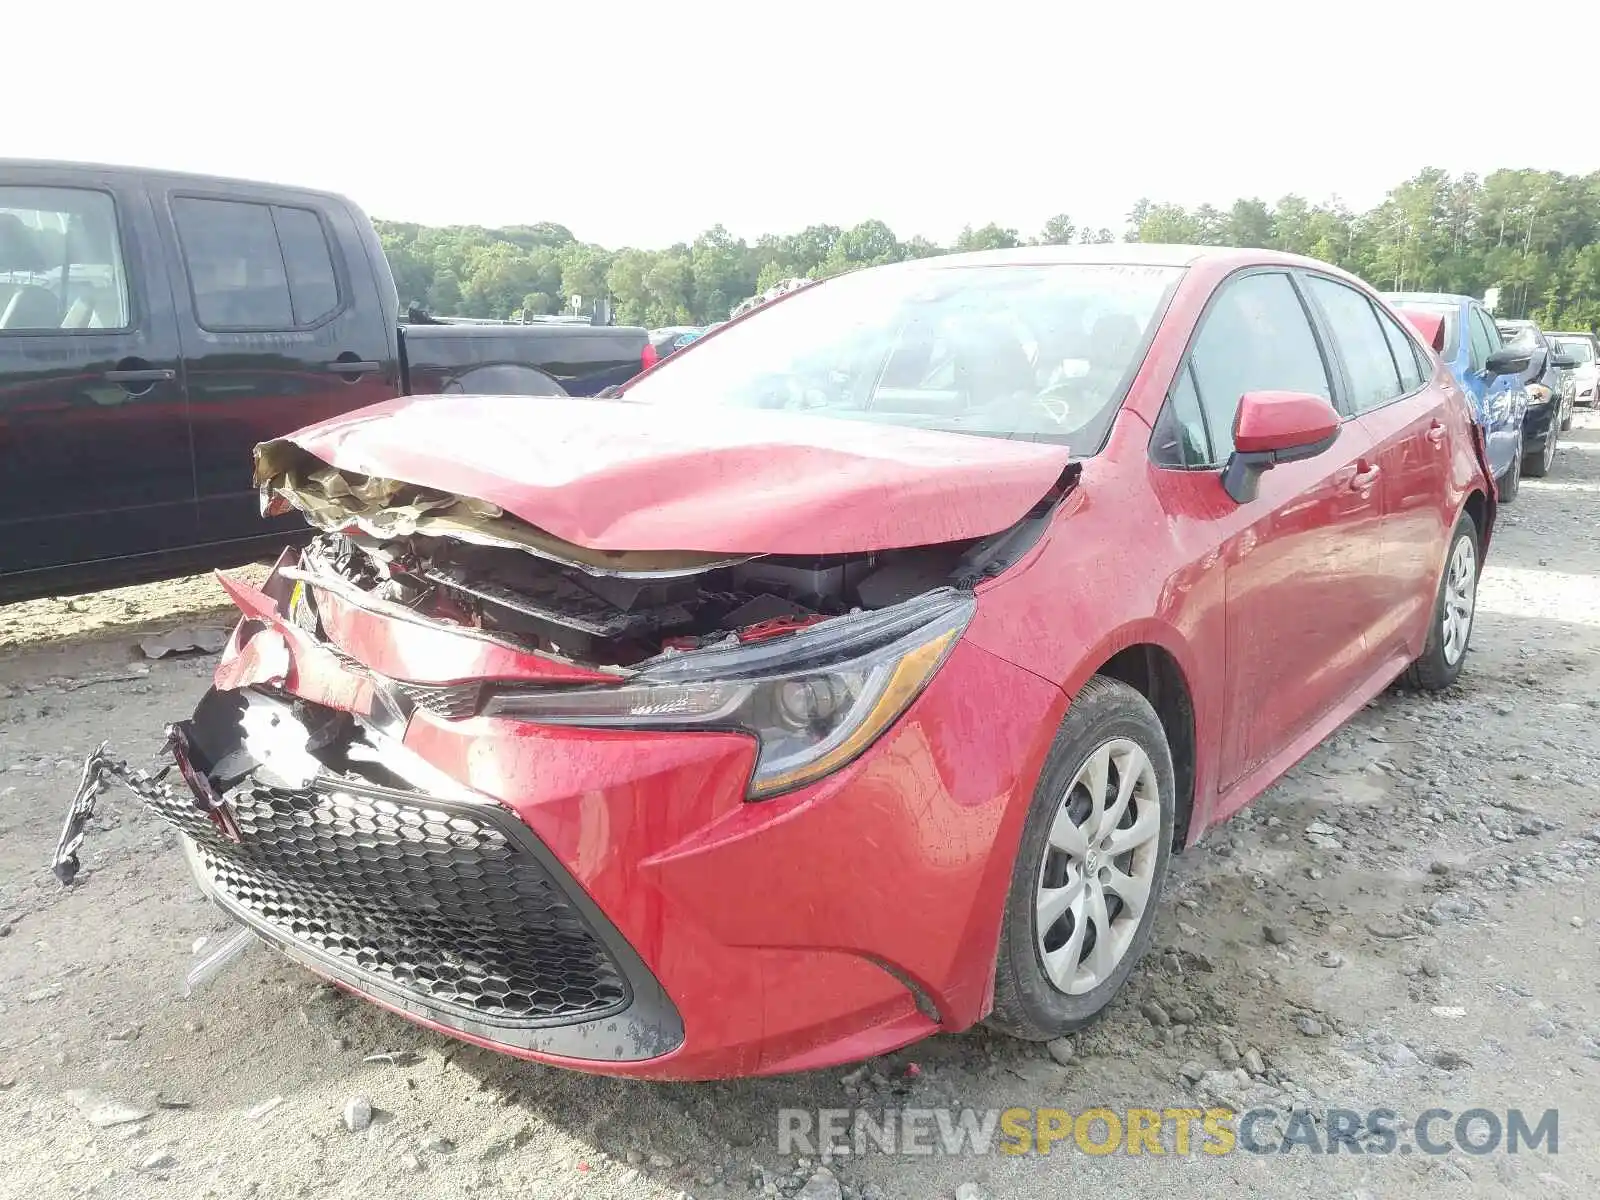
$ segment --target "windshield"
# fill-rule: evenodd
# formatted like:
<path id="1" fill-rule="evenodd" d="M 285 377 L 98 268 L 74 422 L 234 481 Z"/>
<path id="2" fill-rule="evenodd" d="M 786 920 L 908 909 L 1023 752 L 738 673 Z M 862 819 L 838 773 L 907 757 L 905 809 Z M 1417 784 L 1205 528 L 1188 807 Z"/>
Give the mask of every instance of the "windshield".
<path id="1" fill-rule="evenodd" d="M 1554 339 L 1556 345 L 1560 353 L 1573 359 L 1580 364 L 1588 364 L 1595 361 L 1594 349 L 1592 343 L 1586 338 L 1577 337 L 1565 338 L 1558 337 Z"/>
<path id="2" fill-rule="evenodd" d="M 795 292 L 697 344 L 624 390 L 626 400 L 696 408 L 761 408 L 1008 438 L 1066 443 L 1085 454 L 1099 449 L 1182 268 L 1099 264 L 1019 265 L 865 270 Z"/>

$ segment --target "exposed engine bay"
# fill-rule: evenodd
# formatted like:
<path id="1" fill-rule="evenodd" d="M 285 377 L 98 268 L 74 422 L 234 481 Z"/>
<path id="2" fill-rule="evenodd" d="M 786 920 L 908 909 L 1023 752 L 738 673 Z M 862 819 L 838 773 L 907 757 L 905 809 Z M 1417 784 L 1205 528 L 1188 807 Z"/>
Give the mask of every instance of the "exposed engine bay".
<path id="1" fill-rule="evenodd" d="M 597 668 L 626 670 L 658 658 L 724 643 L 760 641 L 852 612 L 886 609 L 939 587 L 969 587 L 1005 567 L 1043 532 L 1047 515 L 1077 480 L 1075 464 L 1019 523 L 988 537 L 864 553 L 804 557 L 773 555 L 719 556 L 705 553 L 596 551 L 561 540 L 488 502 L 403 482 L 341 471 L 292 448 L 286 461 L 258 462 L 265 511 L 299 510 L 320 532 L 303 555 L 306 581 L 357 589 L 371 598 L 440 622 L 477 630 L 519 646 Z"/>
<path id="2" fill-rule="evenodd" d="M 362 534 L 324 533 L 313 540 L 303 559 L 311 578 L 333 574 L 375 598 L 446 623 L 481 630 L 518 645 L 594 666 L 630 667 L 661 655 L 702 648 L 724 641 L 756 641 L 850 612 L 884 608 L 948 583 L 960 572 L 966 543 L 856 556 L 800 560 L 766 557 L 673 575 L 598 574 L 521 551 L 417 535 L 384 541 Z"/>

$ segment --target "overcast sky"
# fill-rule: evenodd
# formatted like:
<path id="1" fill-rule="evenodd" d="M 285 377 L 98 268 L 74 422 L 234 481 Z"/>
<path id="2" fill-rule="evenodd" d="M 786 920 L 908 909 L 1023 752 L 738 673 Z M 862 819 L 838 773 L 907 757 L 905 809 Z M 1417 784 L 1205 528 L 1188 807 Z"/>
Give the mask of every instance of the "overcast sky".
<path id="1" fill-rule="evenodd" d="M 8 5 L 0 154 L 160 166 L 325 187 L 349 194 L 375 216 L 435 223 L 563 222 L 584 240 L 657 248 L 721 222 L 741 237 L 880 216 L 900 235 L 947 241 L 966 223 L 1000 222 L 1031 234 L 1054 212 L 1121 233 L 1126 210 L 1141 196 L 1190 204 L 1291 193 L 1363 207 L 1424 165 L 1482 172 L 1517 165 L 1584 173 L 1600 168 L 1600 2 L 1551 0 L 1529 6 L 1412 0 L 1115 2 L 749 0 L 637 3 L 632 0 L 401 0 L 393 4 L 292 0 L 253 4 L 81 0 Z"/>

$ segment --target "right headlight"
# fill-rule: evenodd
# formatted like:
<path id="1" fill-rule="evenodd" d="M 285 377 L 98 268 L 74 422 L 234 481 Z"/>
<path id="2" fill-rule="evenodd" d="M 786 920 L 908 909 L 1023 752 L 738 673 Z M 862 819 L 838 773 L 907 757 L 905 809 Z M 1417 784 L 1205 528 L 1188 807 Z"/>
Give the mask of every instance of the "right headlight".
<path id="1" fill-rule="evenodd" d="M 1551 388 L 1541 384 L 1532 384 L 1527 387 L 1530 405 L 1540 405 L 1547 404 L 1552 398 Z"/>
<path id="2" fill-rule="evenodd" d="M 903 714 L 945 661 L 976 610 L 973 595 L 944 588 L 894 608 L 836 618 L 780 638 L 696 651 L 646 667 L 615 686 L 542 688 L 500 692 L 487 701 L 484 714 L 547 724 L 601 728 L 740 731 L 755 738 L 759 751 L 747 794 L 757 800 L 813 782 L 854 760 Z"/>

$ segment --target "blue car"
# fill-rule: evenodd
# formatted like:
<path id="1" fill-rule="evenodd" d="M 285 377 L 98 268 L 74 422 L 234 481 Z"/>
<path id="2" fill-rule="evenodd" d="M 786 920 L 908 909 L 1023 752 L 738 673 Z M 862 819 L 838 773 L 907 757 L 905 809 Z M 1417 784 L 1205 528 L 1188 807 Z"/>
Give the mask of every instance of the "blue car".
<path id="1" fill-rule="evenodd" d="M 1477 423 L 1484 432 L 1491 469 L 1495 476 L 1500 499 L 1507 502 L 1516 498 L 1522 473 L 1540 477 L 1548 471 L 1554 448 L 1555 437 L 1548 438 L 1549 446 L 1530 447 L 1525 440 L 1525 422 L 1529 414 L 1529 393 L 1521 375 L 1530 367 L 1529 355 L 1505 344 L 1493 318 L 1482 302 L 1468 296 L 1437 293 L 1384 293 L 1384 298 L 1403 315 L 1433 319 L 1413 322 L 1427 337 L 1429 324 L 1438 332 L 1433 345 L 1470 399 Z"/>

